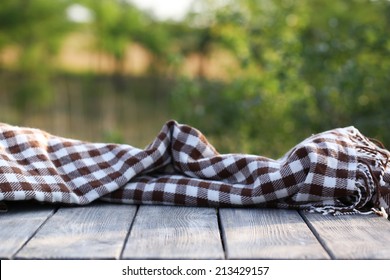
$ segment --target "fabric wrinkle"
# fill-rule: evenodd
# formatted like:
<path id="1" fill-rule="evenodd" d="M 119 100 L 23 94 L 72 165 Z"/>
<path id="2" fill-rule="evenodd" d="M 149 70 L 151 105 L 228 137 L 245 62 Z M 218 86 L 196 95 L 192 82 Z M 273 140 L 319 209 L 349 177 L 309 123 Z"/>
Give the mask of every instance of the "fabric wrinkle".
<path id="1" fill-rule="evenodd" d="M 144 150 L 124 144 L 93 143 L 59 137 L 40 130 L 0 124 L 0 201 L 33 200 L 49 203 L 75 204 L 84 205 L 96 200 L 133 204 L 154 204 L 217 207 L 270 207 L 300 209 L 327 214 L 339 215 L 352 214 L 376 214 L 386 217 L 390 212 L 390 175 L 389 162 L 390 154 L 380 142 L 366 137 L 353 127 L 338 128 L 312 135 L 299 143 L 277 160 L 258 155 L 238 154 L 220 154 L 199 130 L 172 120 L 166 123 L 153 141 Z"/>

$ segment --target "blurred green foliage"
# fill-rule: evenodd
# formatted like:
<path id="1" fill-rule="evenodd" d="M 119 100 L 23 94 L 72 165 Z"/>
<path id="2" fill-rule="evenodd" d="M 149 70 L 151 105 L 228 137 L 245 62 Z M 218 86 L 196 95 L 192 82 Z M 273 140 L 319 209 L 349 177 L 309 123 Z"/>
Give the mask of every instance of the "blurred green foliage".
<path id="1" fill-rule="evenodd" d="M 388 146 L 390 142 L 390 93 L 390 38 L 388 34 L 390 30 L 390 1 L 357 0 L 347 1 L 305 0 L 300 1 L 280 0 L 265 1 L 245 0 L 243 1 L 225 1 L 225 6 L 215 9 L 210 19 L 210 13 L 198 13 L 192 17 L 192 22 L 205 22 L 204 17 L 208 17 L 208 24 L 202 28 L 210 31 L 213 41 L 220 47 L 228 50 L 240 61 L 238 69 L 233 69 L 230 80 L 224 83 L 202 79 L 194 80 L 183 79 L 174 92 L 174 110 L 178 110 L 179 116 L 201 128 L 209 135 L 214 138 L 223 151 L 237 151 L 275 156 L 279 156 L 296 143 L 311 134 L 336 127 L 354 125 L 368 135 L 383 140 Z"/>
<path id="2" fill-rule="evenodd" d="M 10 69 L 0 64 L 0 79 L 8 76 L 8 72 L 14 71 L 16 75 L 15 82 L 6 89 L 12 93 L 12 105 L 23 114 L 32 106 L 39 108 L 52 105 L 53 95 L 58 94 L 52 86 L 62 73 L 56 66 L 56 57 L 66 36 L 80 30 L 93 35 L 94 43 L 90 50 L 98 50 L 112 57 L 115 62 L 112 82 L 116 84 L 125 78 L 124 64 L 126 49 L 130 43 L 137 43 L 149 52 L 152 58 L 150 73 L 168 81 L 171 86 L 170 95 L 161 94 L 161 100 L 169 99 L 171 117 L 199 128 L 221 152 L 237 152 L 261 154 L 273 157 L 280 156 L 299 141 L 311 134 L 336 127 L 353 125 L 369 136 L 380 139 L 390 147 L 390 115 L 389 111 L 390 67 L 390 0 L 360 0 L 338 1 L 316 0 L 246 0 L 238 1 L 196 0 L 192 10 L 182 22 L 159 21 L 146 12 L 137 9 L 129 0 L 2 0 L 0 7 L 0 51 L 11 46 L 18 51 L 17 69 Z M 207 77 L 206 60 L 221 51 L 228 52 L 238 62 L 230 69 L 222 69 L 229 75 L 224 80 L 218 80 Z M 67 8 L 75 4 L 82 5 L 91 11 L 92 20 L 84 22 L 72 22 L 66 15 Z M 191 78 L 183 75 L 182 67 L 186 57 L 195 53 L 200 57 L 196 78 Z M 111 131 L 105 138 L 124 140 L 118 131 Z M 126 93 L 131 89 L 119 89 Z M 97 94 L 99 89 L 90 94 Z"/>
<path id="3" fill-rule="evenodd" d="M 52 90 L 49 80 L 53 69 L 49 61 L 56 55 L 60 47 L 63 38 L 71 29 L 71 25 L 67 19 L 64 11 L 71 1 L 64 0 L 56 1 L 40 0 L 2 0 L 0 7 L 0 52 L 3 47 L 12 46 L 18 50 L 19 58 L 17 62 L 17 66 L 19 71 L 18 80 L 13 91 L 14 106 L 23 111 L 29 106 L 39 106 L 48 104 L 51 100 Z"/>

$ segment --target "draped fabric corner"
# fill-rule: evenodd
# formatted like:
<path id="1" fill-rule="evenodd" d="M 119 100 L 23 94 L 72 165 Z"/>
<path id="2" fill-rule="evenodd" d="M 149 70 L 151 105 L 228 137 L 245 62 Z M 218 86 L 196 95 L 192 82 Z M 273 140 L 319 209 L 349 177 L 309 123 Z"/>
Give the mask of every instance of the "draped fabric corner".
<path id="1" fill-rule="evenodd" d="M 311 136 L 295 146 L 281 158 L 276 160 L 256 155 L 240 154 L 219 154 L 198 129 L 169 120 L 164 126 L 152 143 L 143 150 L 124 144 L 92 143 L 54 136 L 38 129 L 16 127 L 0 123 L 0 201 L 35 200 L 49 203 L 86 204 L 98 199 L 111 202 L 138 204 L 157 204 L 222 207 L 271 207 L 305 209 L 326 214 L 376 213 L 385 216 L 390 213 L 390 153 L 383 146 L 364 136 L 354 127 L 340 128 L 331 130 Z"/>

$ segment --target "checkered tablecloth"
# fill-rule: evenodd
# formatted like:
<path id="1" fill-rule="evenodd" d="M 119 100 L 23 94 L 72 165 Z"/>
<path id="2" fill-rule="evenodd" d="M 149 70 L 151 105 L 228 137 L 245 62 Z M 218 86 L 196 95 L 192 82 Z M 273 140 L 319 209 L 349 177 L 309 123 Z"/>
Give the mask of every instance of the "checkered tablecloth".
<path id="1" fill-rule="evenodd" d="M 143 150 L 124 144 L 91 143 L 55 136 L 38 129 L 22 128 L 0 123 L 0 201 L 23 200 L 35 200 L 49 203 L 86 204 L 98 199 L 113 202 L 137 204 L 159 204 L 222 207 L 274 207 L 304 209 L 325 213 L 341 214 L 348 213 L 389 213 L 390 197 L 390 153 L 385 149 L 364 136 L 354 127 L 340 128 L 313 135 L 295 146 L 281 158 L 276 160 L 256 155 L 240 154 L 219 154 L 199 130 L 186 125 L 181 125 L 174 121 L 168 121 L 152 143 Z"/>

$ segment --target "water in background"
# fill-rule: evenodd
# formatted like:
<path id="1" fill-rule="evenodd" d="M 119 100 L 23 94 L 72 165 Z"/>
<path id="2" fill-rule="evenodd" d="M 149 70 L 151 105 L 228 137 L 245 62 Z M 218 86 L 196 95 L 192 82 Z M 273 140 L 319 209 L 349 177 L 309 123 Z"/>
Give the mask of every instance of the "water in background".
<path id="1" fill-rule="evenodd" d="M 43 129 L 53 134 L 65 137 L 97 142 L 114 142 L 125 143 L 142 148 L 151 142 L 160 130 L 163 124 L 172 117 L 169 111 L 168 97 L 172 82 L 156 77 L 144 77 L 140 78 L 130 77 L 123 78 L 119 81 L 113 81 L 112 77 L 102 76 L 65 76 L 57 77 L 52 83 L 50 101 L 44 106 L 38 106 L 33 103 L 22 108 L 18 107 L 15 101 L 15 93 L 11 87 L 16 82 L 11 79 L 2 79 L 0 93 L 0 122 Z"/>

